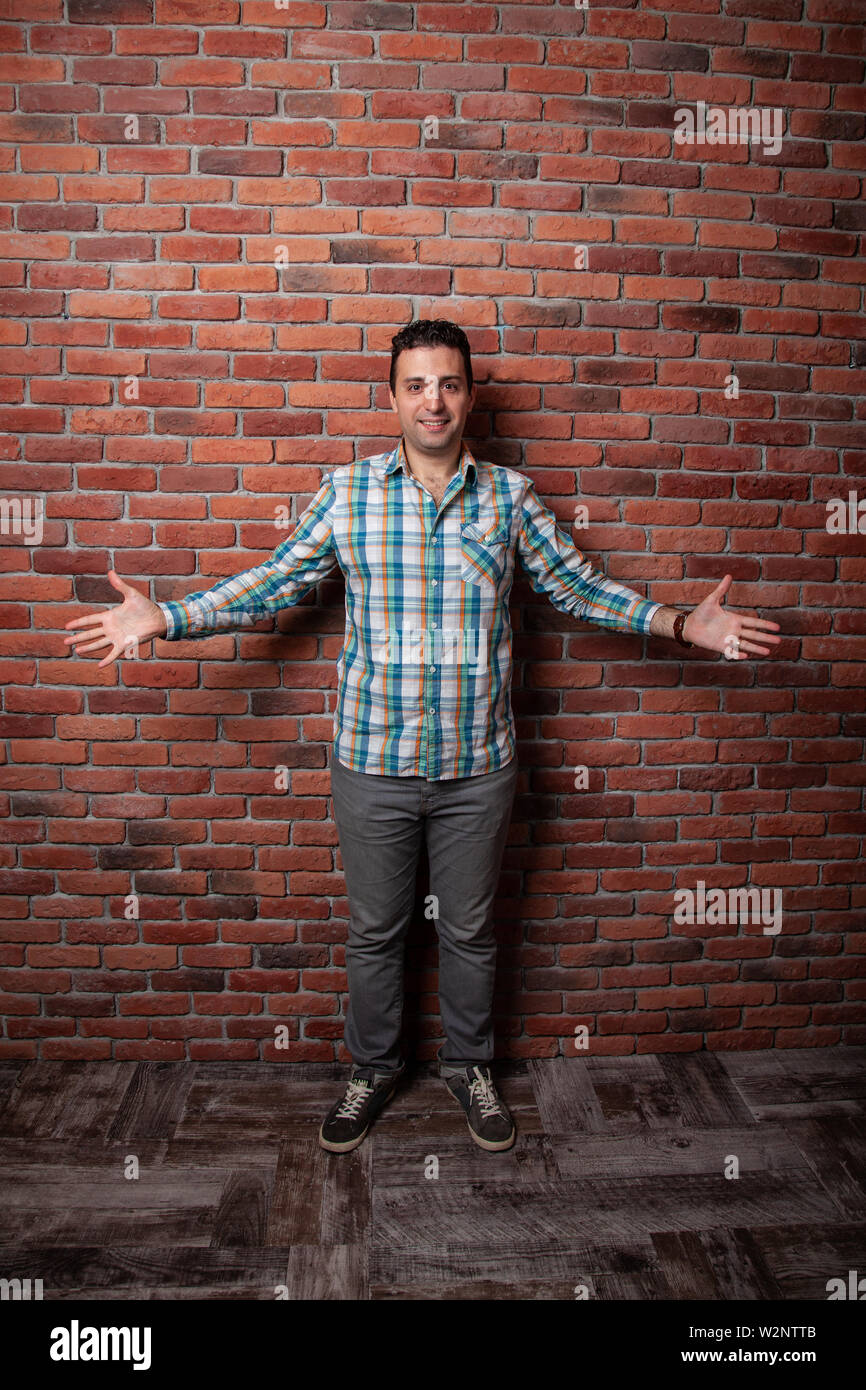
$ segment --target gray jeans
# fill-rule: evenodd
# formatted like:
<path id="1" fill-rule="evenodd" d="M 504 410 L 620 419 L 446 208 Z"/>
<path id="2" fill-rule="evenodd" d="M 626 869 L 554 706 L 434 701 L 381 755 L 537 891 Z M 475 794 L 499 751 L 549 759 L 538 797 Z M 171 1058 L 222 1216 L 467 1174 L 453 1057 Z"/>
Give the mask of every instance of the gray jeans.
<path id="1" fill-rule="evenodd" d="M 340 763 L 332 747 L 330 762 L 332 798 L 350 910 L 350 922 L 346 956 L 349 997 L 344 1032 L 345 1045 L 355 1064 L 377 1075 L 400 1073 L 405 1067 L 400 1041 L 403 1004 L 403 963 L 405 938 L 415 903 L 417 869 L 422 839 L 426 837 L 432 906 L 439 943 L 439 1001 L 446 1044 L 437 1054 L 443 1076 L 473 1064 L 486 1065 L 494 1058 L 492 1008 L 496 955 L 493 906 L 518 778 L 517 759 L 492 773 L 442 780 L 361 773 Z"/>

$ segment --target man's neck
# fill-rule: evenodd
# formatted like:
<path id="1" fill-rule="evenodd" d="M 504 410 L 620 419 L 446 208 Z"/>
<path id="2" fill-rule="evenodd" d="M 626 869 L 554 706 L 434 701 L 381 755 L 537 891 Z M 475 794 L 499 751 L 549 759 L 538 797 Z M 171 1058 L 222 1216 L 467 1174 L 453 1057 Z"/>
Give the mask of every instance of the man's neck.
<path id="1" fill-rule="evenodd" d="M 445 481 L 451 478 L 458 470 L 463 448 L 462 439 L 458 441 L 456 449 L 451 451 L 447 457 L 428 458 L 409 445 L 403 435 L 402 440 L 404 454 L 410 474 L 420 478 L 429 478 Z"/>

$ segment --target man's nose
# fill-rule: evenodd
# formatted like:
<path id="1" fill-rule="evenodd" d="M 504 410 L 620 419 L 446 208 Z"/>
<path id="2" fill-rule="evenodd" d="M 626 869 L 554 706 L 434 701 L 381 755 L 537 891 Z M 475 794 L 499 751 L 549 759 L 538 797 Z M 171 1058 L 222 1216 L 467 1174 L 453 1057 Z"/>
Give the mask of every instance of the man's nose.
<path id="1" fill-rule="evenodd" d="M 426 381 L 424 391 L 425 398 L 429 403 L 434 404 L 440 399 L 440 389 L 438 380 L 433 378 Z"/>

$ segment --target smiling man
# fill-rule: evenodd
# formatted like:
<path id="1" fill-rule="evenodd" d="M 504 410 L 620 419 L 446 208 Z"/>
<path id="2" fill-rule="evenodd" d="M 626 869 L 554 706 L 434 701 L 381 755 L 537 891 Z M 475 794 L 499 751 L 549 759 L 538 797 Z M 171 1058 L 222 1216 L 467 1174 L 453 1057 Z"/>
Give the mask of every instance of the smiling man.
<path id="1" fill-rule="evenodd" d="M 493 906 L 518 775 L 510 695 L 512 630 L 507 606 L 518 557 L 533 587 L 562 611 L 604 629 L 655 634 L 741 659 L 768 655 L 776 624 L 722 609 L 730 574 L 689 614 L 652 602 L 593 568 L 541 503 L 530 479 L 516 470 L 475 460 L 463 441 L 464 426 L 476 399 L 468 340 L 458 325 L 419 319 L 393 337 L 389 395 L 403 433 L 395 450 L 334 469 L 292 531 L 266 562 L 177 601 L 155 604 L 108 572 L 125 601 L 110 611 L 70 621 L 80 652 L 111 647 L 100 667 L 157 635 L 173 641 L 252 623 L 298 601 L 338 565 L 346 581 L 346 625 L 338 672 L 331 788 L 350 911 L 346 961 L 349 996 L 343 1039 L 354 1064 L 344 1092 L 321 1124 L 319 1143 L 336 1154 L 356 1148 L 393 1092 L 406 1063 L 401 1053 L 404 940 L 414 907 L 418 859 L 426 842 L 434 920 L 439 940 L 439 997 L 445 1044 L 438 1054 L 441 1075 L 464 1111 L 473 1140 L 487 1151 L 507 1150 L 514 1142 L 515 1126 L 490 1074 L 494 1051 L 492 1008 L 496 953 Z"/>

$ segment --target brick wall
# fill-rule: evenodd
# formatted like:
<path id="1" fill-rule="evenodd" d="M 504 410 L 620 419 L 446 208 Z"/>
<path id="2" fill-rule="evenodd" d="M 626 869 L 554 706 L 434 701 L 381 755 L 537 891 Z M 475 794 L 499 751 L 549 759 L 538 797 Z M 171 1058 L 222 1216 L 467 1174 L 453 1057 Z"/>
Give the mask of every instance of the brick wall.
<path id="1" fill-rule="evenodd" d="M 343 619 L 341 582 L 327 581 L 272 629 L 157 647 L 149 658 L 103 668 L 63 646 L 65 621 L 117 597 L 105 578 L 110 567 L 157 599 L 176 597 L 264 559 L 284 536 L 275 509 L 297 518 L 330 468 L 390 447 L 397 433 L 385 389 L 391 335 L 414 317 L 451 317 L 467 329 L 481 387 L 468 438 L 478 456 L 525 470 L 568 529 L 578 501 L 588 509 L 578 543 L 612 575 L 664 602 L 693 605 L 729 570 L 732 603 L 778 620 L 786 639 L 771 658 L 740 663 L 587 627 L 559 613 L 520 577 L 512 601 L 521 782 L 501 884 L 498 1037 L 501 1056 L 576 1056 L 575 1029 L 586 1023 L 592 1053 L 864 1043 L 866 525 L 828 530 L 828 499 L 864 498 L 864 32 L 861 0 L 678 0 L 666 5 L 299 3 L 282 10 L 264 0 L 6 0 L 0 22 L 1 496 L 20 505 L 4 514 L 0 894 L 0 1057 L 341 1060 L 347 907 L 325 770 Z M 674 921 L 676 891 L 780 889 L 782 928 Z M 433 926 L 419 910 L 408 947 L 407 1028 L 417 1055 L 431 1057 L 439 1037 Z M 782 142 L 679 143 L 684 115 L 708 111 L 784 118 Z M 25 498 L 45 506 L 40 542 L 22 539 Z"/>

